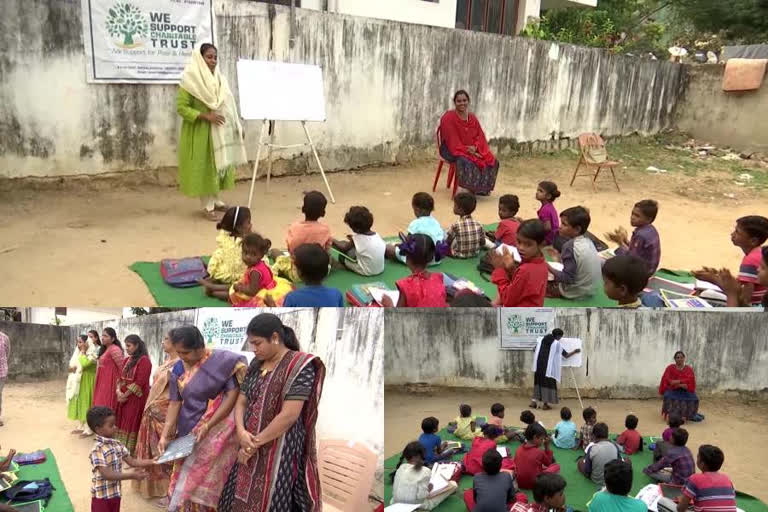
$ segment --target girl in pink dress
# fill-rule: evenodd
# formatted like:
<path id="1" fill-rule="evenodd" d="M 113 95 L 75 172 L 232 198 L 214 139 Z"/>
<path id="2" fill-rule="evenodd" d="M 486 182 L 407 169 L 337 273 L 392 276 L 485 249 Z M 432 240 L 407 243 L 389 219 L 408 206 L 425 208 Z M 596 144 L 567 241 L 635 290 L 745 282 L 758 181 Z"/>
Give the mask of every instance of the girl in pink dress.
<path id="1" fill-rule="evenodd" d="M 101 337 L 102 350 L 100 349 L 98 364 L 94 389 L 93 406 L 103 406 L 108 407 L 115 411 L 117 410 L 118 403 L 116 391 L 117 387 L 117 382 L 121 375 L 124 361 L 123 349 L 113 328 L 105 327 Z"/>
<path id="2" fill-rule="evenodd" d="M 439 261 L 445 254 L 446 248 L 442 242 L 436 249 L 434 242 L 429 236 L 422 234 L 410 234 L 406 237 L 400 234 L 402 242 L 398 247 L 400 254 L 405 255 L 407 265 L 412 272 L 411 276 L 401 279 L 395 283 L 400 293 L 397 307 L 447 307 L 446 298 L 446 292 L 442 273 L 433 273 L 426 270 L 428 264 L 434 260 Z"/>
<path id="3" fill-rule="evenodd" d="M 561 194 L 555 183 L 548 181 L 543 181 L 538 184 L 535 198 L 540 202 L 542 206 L 537 212 L 539 220 L 541 220 L 547 230 L 547 234 L 545 240 L 545 245 L 553 245 L 559 229 L 559 215 L 553 203 Z"/>

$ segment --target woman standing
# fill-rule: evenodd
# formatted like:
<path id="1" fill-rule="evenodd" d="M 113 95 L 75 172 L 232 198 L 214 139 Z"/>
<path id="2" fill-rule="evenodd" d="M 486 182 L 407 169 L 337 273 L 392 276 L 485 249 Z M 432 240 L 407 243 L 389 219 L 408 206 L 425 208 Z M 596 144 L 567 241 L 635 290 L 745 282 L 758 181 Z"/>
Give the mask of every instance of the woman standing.
<path id="1" fill-rule="evenodd" d="M 546 410 L 551 409 L 550 404 L 559 404 L 559 398 L 557 390 L 557 383 L 561 378 L 561 358 L 568 358 L 582 351 L 578 348 L 569 353 L 562 349 L 559 341 L 563 336 L 563 331 L 557 327 L 552 333 L 546 335 L 538 342 L 535 350 L 533 362 L 534 380 L 534 394 L 530 407 L 537 408 L 537 401 L 543 402 L 542 409 Z"/>
<path id="2" fill-rule="evenodd" d="M 243 138 L 243 132 L 234 98 L 227 81 L 217 68 L 217 50 L 212 44 L 203 44 L 198 51 L 194 51 L 182 77 L 177 97 L 177 111 L 183 120 L 178 146 L 179 184 L 181 192 L 190 197 L 199 197 L 204 215 L 211 220 L 218 221 L 219 217 L 214 210 L 226 211 L 227 207 L 218 197 L 219 190 L 233 188 L 236 166 L 247 162 Z"/>
<path id="3" fill-rule="evenodd" d="M 70 375 L 67 380 L 66 389 L 66 396 L 68 403 L 68 418 L 78 422 L 78 427 L 70 434 L 84 434 L 88 436 L 93 435 L 86 421 L 86 414 L 92 403 L 96 371 L 97 352 L 94 346 L 90 344 L 87 336 L 81 334 L 77 339 L 77 345 L 69 364 Z"/>
<path id="4" fill-rule="evenodd" d="M 149 383 L 152 367 L 144 341 L 138 335 L 129 335 L 124 339 L 127 355 L 116 389 L 118 404 L 116 412 L 117 423 L 116 421 L 117 432 L 115 437 L 127 447 L 132 456 L 135 451 L 137 438 L 142 416 L 150 388 Z"/>
<path id="5" fill-rule="evenodd" d="M 169 440 L 193 433 L 197 440 L 194 450 L 190 456 L 174 464 L 170 482 L 168 510 L 172 512 L 181 511 L 187 512 L 215 511 L 225 479 L 237 457 L 237 439 L 235 434 L 234 407 L 247 368 L 246 359 L 242 356 L 226 350 L 206 350 L 204 338 L 195 326 L 185 326 L 172 330 L 171 340 L 180 359 L 170 374 L 169 389 L 170 403 L 163 432 L 158 445 L 158 452 L 164 452 Z"/>
<path id="6" fill-rule="evenodd" d="M 459 186 L 479 195 L 489 195 L 494 189 L 499 167 L 499 163 L 489 148 L 484 132 L 476 116 L 469 111 L 470 98 L 467 92 L 463 90 L 455 92 L 454 99 L 455 109 L 447 111 L 442 117 L 440 123 L 440 135 L 442 140 L 440 148 L 440 155 L 446 160 L 452 163 L 456 163 L 456 177 Z"/>
<path id="7" fill-rule="evenodd" d="M 676 413 L 685 420 L 700 421 L 704 417 L 698 414 L 699 400 L 696 394 L 696 381 L 694 372 L 691 366 L 685 364 L 686 356 L 681 350 L 674 354 L 674 364 L 670 364 L 665 370 L 660 383 L 659 394 L 663 396 L 662 415 L 665 419 L 671 414 Z"/>
<path id="8" fill-rule="evenodd" d="M 89 341 L 93 348 L 96 352 L 97 358 L 101 356 L 106 349 L 106 347 L 103 347 L 98 333 L 96 330 L 89 330 L 87 334 Z"/>
<path id="9" fill-rule="evenodd" d="M 313 512 L 321 509 L 321 497 L 315 438 L 315 426 L 325 373 L 324 365 L 316 356 L 301 352 L 294 331 L 273 314 L 265 313 L 252 319 L 247 328 L 247 339 L 255 354 L 238 398 L 235 412 L 240 449 L 237 462 L 230 473 L 219 503 L 219 512 Z"/>
<path id="10" fill-rule="evenodd" d="M 170 338 L 170 331 L 163 339 L 163 349 L 167 356 L 166 362 L 158 368 L 155 379 L 150 389 L 139 429 L 136 448 L 136 458 L 143 459 L 155 459 L 163 453 L 158 450 L 158 444 L 163 431 L 170 402 L 169 393 L 169 384 L 171 371 L 179 360 Z M 164 465 L 157 465 L 147 468 L 149 475 L 147 479 L 134 481 L 134 486 L 145 499 L 167 497 L 172 465 L 166 464 Z M 158 505 L 167 506 L 167 498 Z"/>
<path id="11" fill-rule="evenodd" d="M 99 352 L 98 367 L 96 373 L 95 386 L 93 400 L 93 406 L 104 406 L 116 411 L 118 404 L 116 389 L 117 389 L 117 382 L 120 376 L 124 361 L 123 352 L 122 347 L 113 328 L 108 327 L 103 330 L 101 338 L 101 343 L 102 347 Z"/>

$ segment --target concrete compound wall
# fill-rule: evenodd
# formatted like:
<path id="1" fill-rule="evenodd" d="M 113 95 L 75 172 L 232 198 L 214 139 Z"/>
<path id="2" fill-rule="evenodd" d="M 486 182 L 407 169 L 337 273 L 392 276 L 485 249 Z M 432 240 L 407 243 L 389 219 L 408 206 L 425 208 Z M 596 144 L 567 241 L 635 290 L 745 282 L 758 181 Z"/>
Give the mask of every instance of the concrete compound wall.
<path id="1" fill-rule="evenodd" d="M 765 82 L 758 91 L 732 92 L 723 92 L 722 87 L 724 65 L 688 66 L 689 83 L 685 96 L 678 109 L 676 122 L 679 129 L 688 133 L 697 139 L 719 145 L 728 145 L 740 151 L 751 151 L 768 152 L 768 86 Z"/>
<path id="2" fill-rule="evenodd" d="M 289 8 L 239 0 L 214 0 L 221 68 L 236 87 L 235 65 L 238 58 L 267 59 L 272 45 L 275 60 L 320 65 L 324 70 L 328 122 L 310 126 L 325 166 L 332 170 L 403 161 L 434 154 L 434 130 L 441 114 L 450 107 L 454 90 L 466 88 L 493 147 L 502 158 L 520 149 L 519 144 L 573 137 L 584 131 L 596 131 L 608 136 L 653 133 L 670 126 L 687 75 L 685 66 L 613 56 L 600 50 L 452 29 L 423 26 L 296 9 L 296 42 L 289 48 L 290 21 Z M 86 83 L 81 22 L 80 0 L 5 0 L 0 25 L 0 43 L 5 50 L 0 58 L 0 177 L 57 176 L 174 168 L 180 119 L 175 112 L 175 85 L 90 85 Z M 305 170 L 309 162 L 308 155 L 287 154 L 274 173 Z M 295 143 L 303 137 L 299 127 L 278 126 L 278 142 Z M 249 122 L 246 127 L 249 156 L 255 155 L 257 126 Z"/>
<path id="3" fill-rule="evenodd" d="M 66 371 L 69 360 L 72 353 L 71 348 L 75 346 L 74 336 L 70 332 L 69 328 L 52 325 L 36 324 L 30 324 L 0 321 L 0 331 L 4 332 L 10 338 L 10 356 L 8 362 L 8 380 L 42 379 L 63 375 Z"/>
<path id="4" fill-rule="evenodd" d="M 557 310 L 557 323 L 567 336 L 583 339 L 584 365 L 574 371 L 582 395 L 605 398 L 656 398 L 661 375 L 677 350 L 683 350 L 696 372 L 698 393 L 736 392 L 768 395 L 768 314 L 746 312 L 723 313 L 709 312 L 592 310 L 574 309 Z M 385 365 L 386 385 L 421 383 L 440 386 L 530 390 L 533 384 L 532 364 L 533 352 L 499 350 L 498 310 L 488 309 L 483 311 L 452 311 L 422 310 L 417 312 L 385 311 L 386 345 Z M 572 386 L 568 371 L 561 386 L 561 393 L 573 394 Z"/>

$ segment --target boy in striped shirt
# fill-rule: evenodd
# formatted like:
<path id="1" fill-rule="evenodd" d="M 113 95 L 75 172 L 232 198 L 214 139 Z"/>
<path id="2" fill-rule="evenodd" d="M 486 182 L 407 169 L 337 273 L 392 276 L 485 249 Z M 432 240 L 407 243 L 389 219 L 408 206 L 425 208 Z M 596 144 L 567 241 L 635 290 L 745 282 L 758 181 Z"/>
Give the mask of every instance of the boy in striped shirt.
<path id="1" fill-rule="evenodd" d="M 683 493 L 676 505 L 666 498 L 661 498 L 659 505 L 659 511 L 669 510 L 673 512 L 686 512 L 691 504 L 695 512 L 737 512 L 735 489 L 729 477 L 719 471 L 724 461 L 724 455 L 721 449 L 712 445 L 702 445 L 699 449 L 697 459 L 697 467 L 702 471 L 689 477 L 683 489 Z"/>

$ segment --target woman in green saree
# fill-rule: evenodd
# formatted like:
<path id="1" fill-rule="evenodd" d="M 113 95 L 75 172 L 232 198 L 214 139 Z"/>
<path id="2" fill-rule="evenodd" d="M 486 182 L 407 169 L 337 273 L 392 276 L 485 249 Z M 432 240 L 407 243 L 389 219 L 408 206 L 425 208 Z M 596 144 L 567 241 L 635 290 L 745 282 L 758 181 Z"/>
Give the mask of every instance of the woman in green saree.
<path id="1" fill-rule="evenodd" d="M 205 43 L 194 53 L 183 74 L 177 97 L 177 112 L 183 119 L 178 146 L 179 186 L 182 193 L 190 197 L 199 197 L 204 214 L 209 220 L 219 221 L 218 211 L 226 211 L 227 205 L 219 199 L 219 191 L 234 188 L 235 167 L 247 162 L 243 137 L 243 132 L 234 98 L 227 81 L 217 68 L 217 50 L 213 45 Z"/>
<path id="2" fill-rule="evenodd" d="M 70 433 L 74 434 L 82 434 L 89 437 L 92 433 L 86 422 L 86 413 L 92 405 L 96 371 L 96 363 L 98 355 L 98 350 L 85 335 L 80 335 L 77 339 L 77 345 L 69 363 L 69 374 L 65 390 L 66 397 L 68 404 L 68 418 L 78 423 L 77 428 Z"/>

